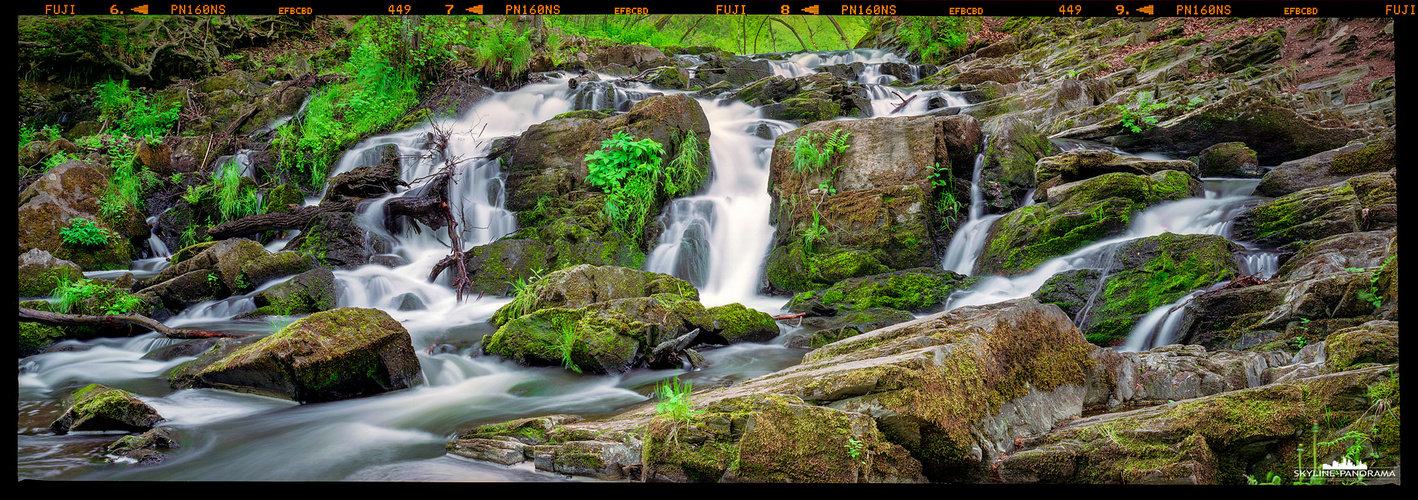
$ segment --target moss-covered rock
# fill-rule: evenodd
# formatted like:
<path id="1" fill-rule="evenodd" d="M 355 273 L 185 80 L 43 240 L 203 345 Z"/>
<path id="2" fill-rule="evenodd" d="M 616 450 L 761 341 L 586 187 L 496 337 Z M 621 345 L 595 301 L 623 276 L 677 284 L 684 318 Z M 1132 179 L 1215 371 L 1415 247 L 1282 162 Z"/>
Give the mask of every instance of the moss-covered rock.
<path id="1" fill-rule="evenodd" d="M 1198 154 L 1202 150 L 1215 144 L 1226 142 L 1244 142 L 1255 150 L 1260 164 L 1271 165 L 1319 153 L 1342 146 L 1349 141 L 1364 136 L 1361 132 L 1352 129 L 1321 126 L 1297 114 L 1294 110 L 1267 91 L 1253 88 L 1227 95 L 1222 99 L 1170 120 L 1164 121 L 1144 133 L 1142 143 L 1134 146 L 1150 148 L 1185 157 Z"/>
<path id="2" fill-rule="evenodd" d="M 1397 363 L 1399 359 L 1399 334 L 1397 322 L 1382 320 L 1374 320 L 1356 327 L 1348 328 L 1330 334 L 1325 340 L 1325 372 L 1343 371 L 1352 367 L 1371 363 L 1386 364 Z"/>
<path id="3" fill-rule="evenodd" d="M 820 315 L 833 315 L 839 312 L 875 308 L 887 308 L 919 312 L 942 306 L 952 292 L 967 287 L 975 281 L 957 273 L 929 268 L 914 268 L 906 270 L 842 280 L 828 288 L 798 293 L 785 307 L 792 312 L 809 312 Z"/>
<path id="4" fill-rule="evenodd" d="M 154 409 L 127 391 L 109 388 L 100 384 L 91 384 L 78 390 L 69 397 L 69 406 L 49 428 L 56 434 L 62 435 L 72 431 L 146 431 L 164 419 Z"/>
<path id="5" fill-rule="evenodd" d="M 988 213 L 1001 213 L 1016 208 L 1028 190 L 1036 186 L 1035 166 L 1038 161 L 1057 153 L 1057 148 L 1036 127 L 1032 121 L 1023 118 L 1017 114 L 1006 114 L 985 119 L 982 128 L 986 142 L 985 156 L 980 179 L 986 184 L 999 183 L 1002 196 L 986 196 L 985 203 Z"/>
<path id="6" fill-rule="evenodd" d="M 1393 128 L 1359 141 L 1353 141 L 1346 145 L 1299 159 L 1287 161 L 1266 172 L 1256 190 L 1258 194 L 1275 197 L 1285 196 L 1307 188 L 1330 185 L 1356 175 L 1387 171 L 1395 168 L 1395 134 Z"/>
<path id="7" fill-rule="evenodd" d="M 139 465 L 154 465 L 162 463 L 166 458 L 163 451 L 182 447 L 178 443 L 176 432 L 166 427 L 152 429 L 139 435 L 131 435 L 125 436 L 107 446 L 105 450 L 111 455 L 135 461 Z"/>
<path id="8" fill-rule="evenodd" d="M 1357 176 L 1332 184 L 1304 189 L 1244 210 L 1235 219 L 1234 235 L 1240 241 L 1250 241 L 1269 246 L 1280 246 L 1297 242 L 1304 242 L 1350 232 L 1386 229 L 1396 226 L 1397 217 L 1395 173 L 1385 172 Z"/>
<path id="9" fill-rule="evenodd" d="M 992 225 L 982 252 L 976 263 L 975 274 L 1021 274 L 1052 258 L 1062 256 L 1095 241 L 1120 234 L 1125 231 L 1136 212 L 1155 204 L 1199 195 L 1201 188 L 1198 179 L 1179 171 L 1166 170 L 1147 176 L 1140 176 L 1122 172 L 1103 175 L 1049 189 L 1049 204 L 1023 207 L 1007 214 Z"/>
<path id="10" fill-rule="evenodd" d="M 18 260 L 18 292 L 21 297 L 48 297 L 59 283 L 79 280 L 83 278 L 82 269 L 75 263 L 55 258 L 47 252 L 39 249 L 32 249 L 20 256 Z"/>
<path id="11" fill-rule="evenodd" d="M 1139 410 L 1104 414 L 1075 420 L 1042 436 L 1023 439 L 1023 450 L 1004 457 L 997 468 L 1004 482 L 1163 484 L 1167 483 L 1208 484 L 1246 484 L 1246 475 L 1263 479 L 1269 471 L 1288 477 L 1296 459 L 1290 450 L 1303 443 L 1317 462 L 1327 463 L 1339 457 L 1348 443 L 1326 442 L 1342 435 L 1375 402 L 1368 396 L 1370 389 L 1388 382 L 1393 367 L 1376 367 L 1223 393 Z M 1368 461 L 1370 467 L 1384 467 L 1399 460 L 1396 455 Z M 1325 441 L 1327 445 L 1318 450 L 1309 449 L 1310 443 Z"/>
<path id="12" fill-rule="evenodd" d="M 371 256 L 380 253 L 386 253 L 390 250 L 392 242 L 368 233 L 356 223 L 354 214 L 350 212 L 324 212 L 316 215 L 309 220 L 299 235 L 288 242 L 282 250 L 289 252 L 299 252 L 315 258 L 319 265 L 342 269 L 352 269 L 369 263 Z"/>
<path id="13" fill-rule="evenodd" d="M 315 313 L 296 321 L 278 332 L 221 357 L 205 356 L 192 364 L 174 372 L 172 383 L 177 388 L 206 387 L 265 395 L 306 403 L 338 400 L 408 388 L 418 383 L 421 376 L 419 364 L 407 331 L 386 313 L 376 309 L 342 308 Z"/>
<path id="14" fill-rule="evenodd" d="M 295 276 L 286 281 L 261 291 L 252 298 L 258 309 L 245 316 L 286 315 L 307 314 L 334 309 L 337 305 L 339 293 L 334 275 L 329 269 L 314 269 Z"/>
<path id="15" fill-rule="evenodd" d="M 1201 151 L 1198 155 L 1198 165 L 1201 176 L 1210 177 L 1253 178 L 1261 176 L 1257 155 L 1255 151 L 1248 147 L 1242 142 L 1226 142 L 1213 145 Z"/>
<path id="16" fill-rule="evenodd" d="M 1144 176 L 1167 170 L 1173 170 L 1186 173 L 1194 177 L 1198 175 L 1198 164 L 1185 160 L 1156 160 L 1118 154 L 1108 150 L 1094 149 L 1078 149 L 1039 159 L 1035 166 L 1035 179 L 1041 183 L 1057 176 L 1062 176 L 1065 183 L 1087 179 L 1108 173 L 1123 172 Z"/>
<path id="17" fill-rule="evenodd" d="M 579 308 L 596 302 L 635 297 L 647 297 L 657 294 L 671 294 L 693 301 L 698 301 L 698 291 L 688 282 L 666 274 L 649 272 L 615 266 L 595 266 L 584 264 L 551 273 L 533 282 L 525 290 L 518 292 L 518 299 L 498 310 L 491 319 L 494 324 L 502 325 L 526 313 L 553 307 L 572 309 Z"/>
<path id="18" fill-rule="evenodd" d="M 123 221 L 116 222 L 97 216 L 100 212 L 99 201 L 109 188 L 109 175 L 102 166 L 74 160 L 53 168 L 19 193 L 18 241 L 21 254 L 31 249 L 41 249 L 60 259 L 73 262 L 85 270 L 126 269 L 137 253 L 129 237 L 134 225 L 146 228 L 141 215 L 134 211 L 129 211 Z M 72 219 L 85 219 L 108 234 L 105 244 L 91 246 L 64 241 L 61 231 L 72 226 Z M 128 219 L 135 219 L 137 224 L 132 224 Z"/>
<path id="19" fill-rule="evenodd" d="M 1126 338 L 1138 320 L 1159 306 L 1173 303 L 1190 292 L 1239 275 L 1240 271 L 1234 255 L 1243 248 L 1217 235 L 1179 235 L 1164 232 L 1162 235 L 1134 240 L 1124 244 L 1115 252 L 1111 268 L 1119 270 L 1108 275 L 1102 284 L 1103 289 L 1087 319 L 1076 318 L 1087 339 L 1097 345 L 1108 346 Z"/>

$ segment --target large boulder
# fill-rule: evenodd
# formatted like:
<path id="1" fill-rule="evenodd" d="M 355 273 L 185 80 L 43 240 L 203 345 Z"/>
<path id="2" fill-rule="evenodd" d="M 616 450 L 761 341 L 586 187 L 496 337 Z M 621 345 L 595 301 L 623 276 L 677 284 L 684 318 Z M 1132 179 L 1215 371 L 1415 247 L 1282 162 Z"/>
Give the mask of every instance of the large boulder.
<path id="1" fill-rule="evenodd" d="M 725 96 L 729 99 L 737 99 L 754 106 L 762 107 L 765 118 L 808 122 L 833 119 L 840 116 L 867 117 L 872 115 L 871 99 L 867 89 L 854 81 L 844 80 L 829 73 L 819 72 L 804 76 L 793 78 L 774 76 L 755 82 Z"/>
<path id="2" fill-rule="evenodd" d="M 754 394 L 784 394 L 815 405 L 870 414 L 887 440 L 902 447 L 921 464 L 923 474 L 932 481 L 983 481 L 988 478 L 991 461 L 1001 453 L 1014 450 L 1016 438 L 1044 433 L 1058 422 L 1081 414 L 1086 380 L 1094 364 L 1088 355 L 1093 349 L 1059 309 L 1025 298 L 986 306 L 964 307 L 850 337 L 808 353 L 803 364 L 727 387 L 696 395 L 696 408 L 711 406 L 716 402 Z"/>
<path id="3" fill-rule="evenodd" d="M 498 309 L 491 319 L 494 324 L 501 325 L 525 313 L 553 307 L 571 309 L 579 308 L 593 303 L 618 299 L 650 296 L 663 293 L 676 295 L 692 301 L 698 301 L 698 291 L 688 282 L 670 275 L 614 266 L 595 266 L 584 264 L 553 272 L 534 281 L 518 294 L 519 299 Z"/>
<path id="4" fill-rule="evenodd" d="M 1006 483 L 1247 484 L 1246 475 L 1262 480 L 1269 472 L 1292 478 L 1295 459 L 1290 456 L 1297 445 L 1304 445 L 1313 462 L 1326 463 L 1340 459 L 1349 443 L 1338 444 L 1348 430 L 1371 429 L 1376 435 L 1371 446 L 1391 450 L 1398 438 L 1392 426 L 1397 417 L 1397 398 L 1380 403 L 1387 393 L 1382 389 L 1392 383 L 1391 392 L 1396 395 L 1396 367 L 1391 364 L 1216 394 L 1130 411 L 1109 413 L 1074 420 L 1046 434 L 1021 440 L 1021 449 L 1002 457 L 997 468 L 1001 480 Z M 1397 466 L 1400 456 L 1394 454 L 1365 460 L 1371 468 Z M 1378 404 L 1392 404 L 1392 423 L 1387 422 L 1385 412 L 1369 417 L 1366 411 Z M 1325 442 L 1326 446 L 1311 450 L 1316 442 Z"/>
<path id="5" fill-rule="evenodd" d="M 1295 357 L 1283 351 L 1244 352 L 1228 350 L 1208 351 L 1204 346 L 1171 344 L 1142 352 L 1118 352 L 1112 349 L 1097 349 L 1092 354 L 1097 366 L 1090 376 L 1085 406 L 1114 409 L 1130 405 L 1139 405 L 1189 399 L 1269 384 L 1275 381 L 1274 369 L 1291 365 Z"/>
<path id="6" fill-rule="evenodd" d="M 353 269 L 369 263 L 372 256 L 382 253 L 387 253 L 391 248 L 392 242 L 366 231 L 357 223 L 355 214 L 351 212 L 324 212 L 316 215 L 309 220 L 298 236 L 290 240 L 282 249 L 286 252 L 298 252 L 315 258 L 322 267 L 331 267 L 339 269 Z"/>
<path id="7" fill-rule="evenodd" d="M 982 128 L 986 143 L 984 162 L 981 173 L 982 193 L 987 213 L 1003 213 L 1018 207 L 1024 200 L 1025 193 L 1038 185 L 1035 174 L 1037 162 L 1058 152 L 1058 147 L 1037 129 L 1034 123 L 1016 112 L 985 119 Z"/>
<path id="8" fill-rule="evenodd" d="M 939 191 L 951 188 L 931 183 L 938 173 L 948 168 L 956 178 L 968 178 L 983 139 L 976 119 L 966 116 L 927 116 L 813 123 L 777 137 L 770 167 L 771 221 L 778 227 L 766 267 L 770 286 L 780 290 L 799 291 L 826 287 L 841 279 L 919 267 L 934 266 L 938 262 L 937 240 L 948 241 L 947 235 L 939 233 L 941 213 L 936 207 Z M 815 138 L 814 147 L 819 148 L 832 135 L 846 136 L 846 149 L 820 170 L 794 168 L 797 142 L 802 137 Z"/>
<path id="9" fill-rule="evenodd" d="M 375 309 L 342 308 L 312 314 L 289 325 L 278 332 L 224 355 L 222 350 L 216 349 L 176 370 L 171 379 L 175 388 L 205 387 L 264 395 L 305 403 L 331 401 L 382 393 L 412 387 L 421 380 L 420 366 L 407 330 L 385 312 Z"/>
<path id="10" fill-rule="evenodd" d="M 339 286 L 331 270 L 321 268 L 304 272 L 258 293 L 252 299 L 258 309 L 244 315 L 250 316 L 307 314 L 336 308 L 340 293 Z"/>
<path id="11" fill-rule="evenodd" d="M 75 281 L 83 278 L 82 269 L 75 263 L 57 258 L 42 249 L 31 249 L 18 257 L 18 294 L 22 297 L 49 297 L 59 283 Z"/>
<path id="12" fill-rule="evenodd" d="M 1241 142 L 1227 142 L 1210 146 L 1199 153 L 1197 163 L 1200 170 L 1200 176 L 1207 177 L 1256 178 L 1261 174 L 1256 152 Z"/>
<path id="13" fill-rule="evenodd" d="M 1073 318 L 1090 342 L 1106 346 L 1125 340 L 1139 320 L 1158 307 L 1171 304 L 1190 292 L 1239 276 L 1240 270 L 1235 255 L 1243 248 L 1218 235 L 1182 235 L 1165 233 L 1157 236 L 1137 239 L 1121 245 L 1113 255 L 1113 261 L 1107 267 L 1113 271 L 1096 287 L 1102 291 Z"/>
<path id="14" fill-rule="evenodd" d="M 785 307 L 792 313 L 809 312 L 816 315 L 833 315 L 841 311 L 849 311 L 873 308 L 889 308 L 908 311 L 921 312 L 942 306 L 953 291 L 968 287 L 973 281 L 957 273 L 929 268 L 916 268 L 906 270 L 842 280 L 828 288 L 807 291 L 795 295 Z"/>
<path id="15" fill-rule="evenodd" d="M 1042 183 L 1057 176 L 1063 177 L 1062 182 L 1073 182 L 1115 172 L 1124 172 L 1139 175 L 1149 175 L 1166 170 L 1180 171 L 1196 177 L 1199 173 L 1197 164 L 1186 160 L 1156 160 L 1119 154 L 1109 150 L 1093 149 L 1078 149 L 1040 159 L 1036 164 L 1035 177 L 1038 182 Z"/>
<path id="16" fill-rule="evenodd" d="M 1244 210 L 1235 219 L 1234 236 L 1241 241 L 1249 241 L 1271 247 L 1307 242 L 1349 232 L 1379 230 L 1396 227 L 1397 217 L 1396 193 L 1396 171 L 1357 175 L 1331 184 L 1303 189 Z"/>
<path id="17" fill-rule="evenodd" d="M 560 366 L 576 372 L 605 373 L 621 373 L 638 366 L 652 364 L 651 354 L 667 342 L 692 334 L 683 340 L 681 351 L 700 344 L 731 344 L 745 342 L 765 342 L 777 336 L 779 331 L 770 315 L 735 304 L 707 309 L 696 300 L 672 293 L 659 293 L 648 296 L 599 301 L 574 309 L 563 307 L 543 308 L 508 321 L 500 326 L 496 332 L 484 338 L 484 350 L 528 365 L 541 366 Z"/>
<path id="18" fill-rule="evenodd" d="M 100 217 L 100 200 L 109 188 L 109 174 L 104 167 L 75 160 L 52 168 L 19 193 L 18 231 L 19 254 L 35 248 L 43 250 L 60 259 L 73 262 L 85 270 L 126 269 L 137 254 L 132 241 L 147 238 L 147 227 L 138 211 L 128 210 L 120 222 Z M 104 245 L 90 246 L 65 242 L 60 232 L 72 225 L 75 218 L 83 219 L 109 233 Z"/>
<path id="19" fill-rule="evenodd" d="M 1152 149 L 1184 157 L 1194 155 L 1215 144 L 1226 142 L 1244 142 L 1255 150 L 1260 164 L 1271 165 L 1316 154 L 1342 146 L 1349 141 L 1367 135 L 1357 130 L 1323 126 L 1297 113 L 1270 93 L 1259 89 L 1248 89 L 1232 94 L 1180 116 L 1160 123 L 1155 127 L 1144 132 L 1139 143 L 1130 147 Z"/>
<path id="20" fill-rule="evenodd" d="M 69 397 L 70 404 L 60 416 L 49 426 L 55 434 L 62 435 L 72 431 L 116 431 L 141 432 L 150 429 L 164 418 L 152 408 L 127 391 L 109 388 L 100 384 L 91 384 L 78 390 Z"/>
<path id="21" fill-rule="evenodd" d="M 1256 189 L 1257 194 L 1274 197 L 1284 196 L 1304 189 L 1334 184 L 1356 175 L 1388 171 L 1395 168 L 1395 134 L 1392 128 L 1383 133 L 1361 140 L 1352 141 L 1347 145 L 1302 158 L 1287 161 L 1266 172 Z"/>
<path id="22" fill-rule="evenodd" d="M 143 291 L 153 293 L 163 298 L 165 303 L 189 305 L 196 301 L 226 294 L 247 293 L 272 280 L 304 272 L 316 266 L 315 259 L 303 253 L 286 251 L 271 253 L 257 242 L 241 238 L 233 238 L 209 245 L 191 257 L 164 268 Z"/>

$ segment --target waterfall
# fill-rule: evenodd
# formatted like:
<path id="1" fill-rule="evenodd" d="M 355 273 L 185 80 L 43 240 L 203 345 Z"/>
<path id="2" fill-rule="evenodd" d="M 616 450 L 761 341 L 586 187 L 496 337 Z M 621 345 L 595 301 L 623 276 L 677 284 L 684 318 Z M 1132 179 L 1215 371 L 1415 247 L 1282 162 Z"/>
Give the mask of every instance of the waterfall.
<path id="1" fill-rule="evenodd" d="M 757 302 L 764 262 L 771 245 L 774 229 L 769 222 L 771 199 L 766 189 L 774 137 L 793 128 L 792 124 L 763 118 L 758 109 L 738 101 L 720 101 L 698 100 L 710 124 L 710 157 L 713 170 L 712 181 L 703 194 L 674 200 L 662 216 L 661 221 L 665 228 L 658 245 L 650 253 L 645 269 L 674 275 L 692 282 L 702 273 L 701 302 L 711 306 L 737 302 Z M 763 124 L 771 131 L 771 138 L 759 137 L 754 133 Z"/>
<path id="2" fill-rule="evenodd" d="M 967 275 L 971 274 L 976 260 L 983 246 L 990 227 L 1001 215 L 983 216 L 983 195 L 980 185 L 985 156 L 983 151 L 976 156 L 973 168 L 970 189 L 970 203 L 967 222 L 957 230 L 947 248 L 946 254 L 942 261 L 943 269 Z"/>

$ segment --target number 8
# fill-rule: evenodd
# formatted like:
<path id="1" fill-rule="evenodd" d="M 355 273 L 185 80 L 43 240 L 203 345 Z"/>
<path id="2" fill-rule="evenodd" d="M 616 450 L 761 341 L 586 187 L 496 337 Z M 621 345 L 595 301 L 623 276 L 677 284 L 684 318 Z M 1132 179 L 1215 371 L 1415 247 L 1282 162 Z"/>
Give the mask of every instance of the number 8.
<path id="1" fill-rule="evenodd" d="M 781 14 L 785 15 L 790 14 L 790 7 L 787 5 L 782 5 L 781 8 Z"/>

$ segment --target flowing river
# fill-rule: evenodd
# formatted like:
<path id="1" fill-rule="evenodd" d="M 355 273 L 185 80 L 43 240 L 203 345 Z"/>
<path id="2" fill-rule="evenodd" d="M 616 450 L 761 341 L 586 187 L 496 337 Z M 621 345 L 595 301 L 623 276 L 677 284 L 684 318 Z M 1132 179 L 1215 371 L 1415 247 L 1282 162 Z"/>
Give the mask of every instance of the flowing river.
<path id="1" fill-rule="evenodd" d="M 621 375 L 583 376 L 557 368 L 530 368 L 479 353 L 478 341 L 493 330 L 487 319 L 509 299 L 490 296 L 459 302 L 450 288 L 424 279 L 448 250 L 439 231 L 385 228 L 373 217 L 359 217 L 362 227 L 396 242 L 390 252 L 401 265 L 372 265 L 334 272 L 341 292 L 338 306 L 379 308 L 408 328 L 422 368 L 423 384 L 411 389 L 351 400 L 301 405 L 289 401 L 211 389 L 171 390 L 162 374 L 193 356 L 179 349 L 183 343 L 150 333 L 133 338 L 69 341 L 45 353 L 19 359 L 18 478 L 125 480 L 241 480 L 554 481 L 582 480 L 534 470 L 529 462 L 509 468 L 446 455 L 443 445 L 455 429 L 523 417 L 565 412 L 590 417 L 609 415 L 646 401 L 654 383 L 677 375 L 701 387 L 731 384 L 797 364 L 807 350 L 784 346 L 784 338 L 798 331 L 785 325 L 777 341 L 706 349 L 707 367 L 696 371 L 636 369 Z M 697 194 L 671 201 L 660 220 L 666 229 L 646 260 L 645 270 L 674 274 L 695 284 L 706 307 L 737 302 L 771 314 L 781 314 L 786 297 L 760 296 L 764 260 L 774 235 L 767 187 L 773 139 L 796 125 L 764 118 L 760 109 L 737 101 L 699 98 L 711 127 L 712 182 Z M 464 244 L 485 245 L 517 230 L 514 214 L 506 208 L 501 165 L 478 159 L 488 151 L 490 138 L 514 135 L 568 110 L 622 108 L 651 95 L 674 92 L 636 84 L 617 86 L 608 74 L 573 91 L 566 76 L 552 76 L 540 82 L 490 96 L 460 117 L 436 124 L 453 133 L 444 158 L 424 147 L 430 125 L 367 139 L 343 155 L 330 176 L 378 161 L 381 149 L 392 145 L 400 153 L 405 182 L 429 175 L 451 158 L 464 159 L 452 199 L 462 200 Z M 1031 273 L 1010 278 L 992 276 L 950 298 L 949 308 L 1028 296 L 1054 273 L 1101 265 L 1110 249 L 1125 241 L 1166 232 L 1226 234 L 1237 206 L 1250 198 L 1255 182 L 1207 179 L 1207 196 L 1158 205 L 1138 215 L 1127 233 L 1044 263 Z M 63 409 L 57 399 L 64 390 L 96 382 L 133 392 L 163 415 L 182 443 L 161 465 L 98 464 L 91 457 L 120 434 L 84 433 L 55 436 L 47 428 Z M 881 74 L 879 64 L 905 62 L 883 51 L 858 50 L 832 53 L 807 53 L 769 62 L 781 76 L 801 76 L 829 64 L 864 63 L 858 81 L 868 87 L 876 116 L 924 115 L 932 98 L 958 107 L 964 100 L 948 92 L 881 85 L 896 78 Z M 268 334 L 286 323 L 281 321 L 232 319 L 254 308 L 253 293 L 194 305 L 165 322 L 169 325 Z M 994 216 L 981 214 L 979 160 L 972 179 L 970 214 L 947 250 L 941 267 L 969 274 Z M 1166 338 L 1164 313 L 1138 324 L 1149 331 L 1128 349 L 1145 349 Z M 158 245 L 151 257 L 133 262 L 132 273 L 149 276 L 164 266 L 167 249 Z M 1273 256 L 1259 250 L 1246 260 L 1256 271 L 1274 272 Z M 401 311 L 398 305 L 410 295 L 426 305 L 426 311 Z M 911 102 L 894 113 L 897 102 Z"/>

